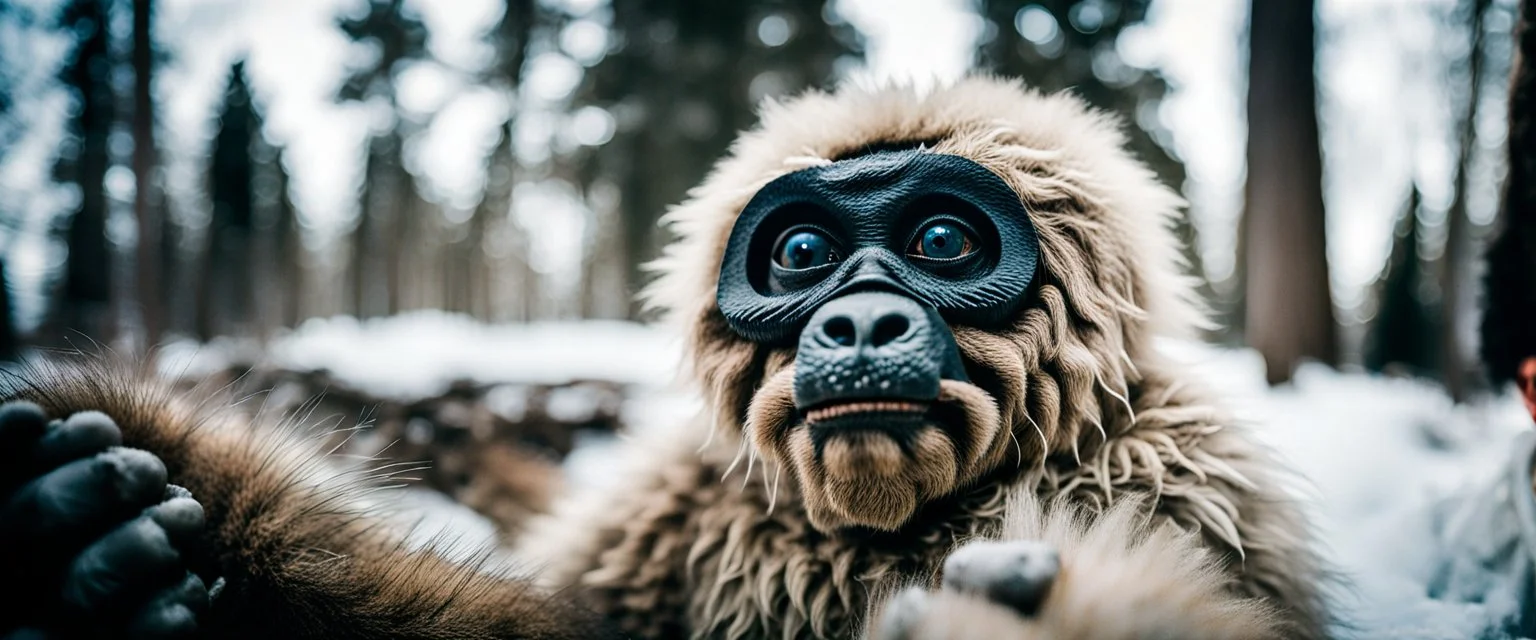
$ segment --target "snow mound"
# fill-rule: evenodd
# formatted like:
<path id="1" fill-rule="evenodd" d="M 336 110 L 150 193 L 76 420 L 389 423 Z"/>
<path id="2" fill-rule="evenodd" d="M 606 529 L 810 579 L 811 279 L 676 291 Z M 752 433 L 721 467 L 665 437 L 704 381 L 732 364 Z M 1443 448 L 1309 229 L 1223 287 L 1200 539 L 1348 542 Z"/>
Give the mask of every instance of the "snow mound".
<path id="1" fill-rule="evenodd" d="M 553 322 L 512 325 L 488 325 L 458 314 L 425 309 L 385 318 L 358 320 L 349 316 L 310 319 L 288 334 L 273 339 L 264 347 L 251 341 L 220 340 L 210 344 L 173 343 L 162 348 L 161 370 L 182 375 L 216 369 L 238 360 L 295 370 L 329 370 L 336 378 L 379 396 L 409 399 L 427 397 L 443 392 L 455 379 L 489 383 L 562 384 L 586 379 L 661 386 L 675 380 L 681 352 L 680 341 L 660 329 L 632 322 L 614 321 Z"/>
<path id="2" fill-rule="evenodd" d="M 1532 426 L 1514 393 L 1455 406 L 1439 387 L 1426 382 L 1338 372 L 1323 366 L 1303 366 L 1292 383 L 1269 389 L 1264 381 L 1262 360 L 1253 352 L 1186 344 L 1166 344 L 1162 349 L 1194 369 L 1260 437 L 1305 479 L 1295 488 L 1309 507 L 1328 556 L 1342 572 L 1349 586 L 1334 593 L 1351 629 L 1339 629 L 1341 637 L 1451 639 L 1481 637 L 1515 605 L 1493 597 L 1482 603 L 1445 602 L 1427 596 L 1433 570 L 1454 551 L 1435 543 L 1436 505 L 1447 500 L 1484 498 L 1507 471 L 1506 463 L 1514 438 Z M 1493 592 L 1510 590 L 1491 585 Z"/>

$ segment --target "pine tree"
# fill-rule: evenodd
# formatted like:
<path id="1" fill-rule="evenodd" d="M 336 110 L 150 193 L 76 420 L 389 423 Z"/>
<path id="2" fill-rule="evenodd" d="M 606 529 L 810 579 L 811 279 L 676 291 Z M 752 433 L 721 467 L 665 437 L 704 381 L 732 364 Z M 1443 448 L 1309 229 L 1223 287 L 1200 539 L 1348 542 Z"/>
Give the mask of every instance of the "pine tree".
<path id="1" fill-rule="evenodd" d="M 252 155 L 254 141 L 261 135 L 261 122 L 252 100 L 242 61 L 233 65 L 224 98 L 210 163 L 209 196 L 212 206 L 202 255 L 196 329 L 199 338 L 206 341 L 224 333 L 244 331 L 252 326 L 255 304 L 252 276 L 252 238 L 254 222 L 255 198 L 253 188 L 254 166 Z"/>
<path id="2" fill-rule="evenodd" d="M 302 233 L 289 192 L 289 177 L 284 163 L 283 150 L 258 135 L 253 141 L 254 220 L 253 267 L 256 275 L 253 279 L 256 298 L 262 302 L 257 320 L 262 335 L 270 335 L 277 327 L 292 327 L 300 320 L 301 302 L 305 292 L 304 268 L 307 258 L 302 243 Z"/>
<path id="3" fill-rule="evenodd" d="M 369 0 L 362 15 L 338 19 L 341 30 L 353 41 L 371 43 L 380 53 L 370 65 L 353 70 L 337 95 L 338 101 L 353 102 L 383 99 L 397 116 L 395 126 L 370 138 L 358 215 L 352 235 L 349 263 L 354 313 L 361 317 L 396 313 L 403 307 L 402 287 L 406 277 L 405 247 L 421 238 L 412 234 L 424 222 L 414 217 L 407 203 L 420 201 L 414 178 L 405 168 L 402 154 L 409 127 L 399 118 L 393 76 L 404 63 L 426 59 L 427 30 L 418 18 L 405 10 L 403 0 Z"/>
<path id="4" fill-rule="evenodd" d="M 1423 298 L 1425 262 L 1420 251 L 1422 240 L 1418 218 L 1421 199 L 1416 186 L 1411 192 L 1408 204 L 1400 217 L 1388 263 L 1378 284 L 1376 321 L 1371 324 L 1364 355 L 1366 369 L 1373 371 L 1424 376 L 1435 370 L 1438 355 L 1430 338 L 1435 335 L 1435 327 L 1438 323 L 1433 310 Z"/>
<path id="5" fill-rule="evenodd" d="M 111 251 L 105 232 L 108 209 L 104 180 L 111 163 L 108 140 L 116 114 L 116 98 L 109 79 L 113 66 L 106 0 L 72 0 L 62 11 L 61 27 L 72 34 L 78 46 L 64 68 L 61 81 L 73 94 L 73 104 L 55 173 L 58 180 L 76 186 L 79 197 L 74 211 L 69 218 L 66 235 L 68 250 L 62 294 L 56 305 L 55 322 L 59 331 L 77 331 L 105 343 L 115 338 L 115 323 L 112 316 Z"/>
<path id="6" fill-rule="evenodd" d="M 609 37 L 614 46 L 587 74 L 574 102 L 602 107 L 614 116 L 618 127 L 609 143 L 581 157 L 576 171 L 589 195 L 601 185 L 615 186 L 619 197 L 616 219 L 599 221 L 598 228 L 609 230 L 592 253 L 625 266 L 619 282 L 586 292 L 599 300 L 586 306 L 597 314 L 635 316 L 640 308 L 632 300 L 644 282 L 641 265 L 656 257 L 666 238 L 656 222 L 667 207 L 682 200 L 688 188 L 700 181 L 736 135 L 755 121 L 755 107 L 762 97 L 787 95 L 807 87 L 827 85 L 842 59 L 858 54 L 860 46 L 853 29 L 844 23 L 830 24 L 825 16 L 834 15 L 823 0 L 784 0 L 765 2 L 717 2 L 710 0 L 672 0 L 665 2 L 613 0 Z"/>

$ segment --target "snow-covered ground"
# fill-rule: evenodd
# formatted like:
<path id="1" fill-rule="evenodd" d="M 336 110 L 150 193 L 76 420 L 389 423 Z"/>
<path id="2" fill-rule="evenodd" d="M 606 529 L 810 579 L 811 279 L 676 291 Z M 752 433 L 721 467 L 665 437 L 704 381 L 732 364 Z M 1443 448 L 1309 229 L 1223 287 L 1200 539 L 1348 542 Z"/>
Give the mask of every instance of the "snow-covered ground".
<path id="1" fill-rule="evenodd" d="M 1429 504 L 1502 473 L 1514 437 L 1532 426 L 1514 394 L 1455 407 L 1433 384 L 1337 372 L 1321 366 L 1303 367 L 1292 384 L 1272 389 L 1264 385 L 1262 362 L 1251 352 L 1184 343 L 1162 345 L 1171 356 L 1187 364 L 1227 398 L 1238 416 L 1304 476 L 1294 487 L 1310 504 L 1329 554 L 1353 585 L 1336 596 L 1349 613 L 1355 638 L 1471 638 L 1509 607 L 1495 602 L 1456 605 L 1425 597 L 1429 568 L 1442 552 L 1431 542 Z M 603 379 L 631 383 L 649 391 L 629 401 L 624 410 L 628 425 L 637 429 L 687 416 L 697 405 L 675 385 L 681 342 L 661 329 L 625 323 L 566 323 L 489 327 L 443 313 L 425 312 L 362 324 L 349 318 L 313 321 L 271 345 L 269 361 L 292 367 L 326 367 L 342 379 L 380 394 L 409 396 L 431 394 L 456 378 L 507 382 Z M 492 529 L 472 512 L 434 496 L 416 495 L 409 498 L 435 514 L 433 530 L 448 528 L 468 542 L 493 539 Z M 612 482 L 614 446 L 610 438 L 579 447 L 566 462 L 572 480 L 580 485 Z M 193 369 L 213 364 L 226 349 L 171 347 L 162 361 Z"/>

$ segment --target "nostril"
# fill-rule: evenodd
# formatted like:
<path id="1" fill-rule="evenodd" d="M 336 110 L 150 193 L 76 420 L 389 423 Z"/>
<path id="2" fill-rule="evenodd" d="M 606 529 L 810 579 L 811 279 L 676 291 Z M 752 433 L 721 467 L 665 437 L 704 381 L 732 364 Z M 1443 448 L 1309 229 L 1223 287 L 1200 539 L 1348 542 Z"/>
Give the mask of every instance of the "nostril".
<path id="1" fill-rule="evenodd" d="M 837 316 L 825 322 L 822 328 L 823 333 L 835 343 L 842 346 L 851 346 L 855 344 L 857 339 L 856 327 L 851 319 L 845 316 Z"/>
<path id="2" fill-rule="evenodd" d="M 875 347 L 883 346 L 898 339 L 910 329 L 910 321 L 905 315 L 891 314 L 880 318 L 876 323 L 871 334 L 871 345 Z"/>

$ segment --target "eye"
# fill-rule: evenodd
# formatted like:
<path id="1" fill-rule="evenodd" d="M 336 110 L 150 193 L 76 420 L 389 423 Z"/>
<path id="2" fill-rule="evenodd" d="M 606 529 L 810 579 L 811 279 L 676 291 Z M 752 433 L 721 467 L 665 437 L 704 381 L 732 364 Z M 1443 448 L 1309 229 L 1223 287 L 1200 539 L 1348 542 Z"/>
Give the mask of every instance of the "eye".
<path id="1" fill-rule="evenodd" d="M 967 228 L 952 221 L 938 221 L 928 225 L 917 235 L 908 251 L 909 255 L 936 260 L 951 260 L 968 255 L 975 251 L 976 244 Z"/>
<path id="2" fill-rule="evenodd" d="M 832 242 L 826 235 L 816 230 L 803 228 L 789 231 L 776 251 L 774 260 L 780 267 L 791 270 L 804 270 L 836 262 L 839 258 Z"/>

